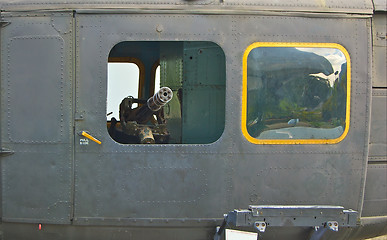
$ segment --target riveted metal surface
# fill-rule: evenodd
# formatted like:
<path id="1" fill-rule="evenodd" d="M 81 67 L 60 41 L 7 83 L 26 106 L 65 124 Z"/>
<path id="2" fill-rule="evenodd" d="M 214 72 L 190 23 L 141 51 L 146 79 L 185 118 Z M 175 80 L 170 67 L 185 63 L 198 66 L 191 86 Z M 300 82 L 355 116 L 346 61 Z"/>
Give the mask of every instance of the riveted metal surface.
<path id="1" fill-rule="evenodd" d="M 140 0 L 129 1 L 109 0 L 91 0 L 87 1 L 73 0 L 68 1 L 58 0 L 10 0 L 6 1 L 1 1 L 6 5 L 35 5 L 39 4 L 44 5 L 52 5 L 59 4 L 57 5 L 63 4 L 61 5 L 70 4 L 108 4 L 112 5 L 117 4 L 121 5 L 140 4 L 155 4 L 153 5 L 162 4 L 188 4 L 193 2 L 195 4 L 200 4 L 212 2 L 216 2 L 213 0 L 199 0 L 195 1 L 183 0 Z"/>
<path id="2" fill-rule="evenodd" d="M 72 0 L 68 1 L 56 0 L 13 0 L 9 1 L 0 1 L 0 8 L 9 11 L 14 11 L 21 10 L 28 11 L 42 9 L 62 9 L 99 8 L 124 8 L 136 6 L 173 6 L 186 5 L 190 6 L 195 5 L 199 6 L 202 5 L 215 4 L 219 4 L 219 0 L 144 0 L 140 1 L 138 0 L 132 1 L 110 0 L 92 0 L 88 1 Z"/>
<path id="3" fill-rule="evenodd" d="M 213 218 L 223 214 L 220 208 L 214 207 L 226 204 L 226 199 L 218 199 L 220 195 L 226 195 L 226 189 L 218 188 L 225 181 L 227 176 L 210 174 L 211 169 L 218 169 L 223 172 L 225 167 L 223 160 L 230 157 L 224 154 L 219 155 L 222 146 L 217 143 L 210 145 L 193 145 L 143 146 L 119 145 L 111 139 L 106 130 L 106 119 L 104 115 L 106 96 L 106 74 L 107 56 L 114 45 L 122 41 L 155 41 L 159 40 L 168 41 L 177 39 L 186 40 L 203 40 L 217 42 L 221 47 L 225 43 L 230 31 L 230 25 L 225 24 L 219 27 L 219 21 L 225 23 L 229 20 L 225 17 L 178 16 L 174 15 L 163 16 L 147 15 L 121 15 L 117 16 L 111 15 L 102 16 L 78 15 L 78 38 L 77 42 L 79 53 L 78 65 L 80 79 L 77 85 L 77 112 L 86 112 L 87 116 L 83 121 L 77 122 L 77 129 L 87 129 L 102 141 L 102 146 L 93 145 L 76 147 L 76 185 L 75 216 L 103 216 L 117 218 L 124 216 L 131 218 L 161 217 L 168 218 Z M 119 196 L 113 205 L 104 203 L 113 195 Z M 85 55 L 97 59 L 98 63 L 89 64 Z M 165 28 L 162 33 L 157 32 L 157 25 L 161 25 Z M 96 93 L 95 98 L 91 98 L 86 92 Z M 123 199 L 137 204 L 127 204 Z M 173 186 L 168 186 L 167 182 L 174 182 Z M 118 188 L 112 186 L 116 183 L 120 183 Z M 137 186 L 130 186 L 134 180 Z M 113 170 L 115 176 L 109 176 Z M 91 189 L 96 195 L 90 195 Z M 189 179 L 195 180 L 192 185 Z M 108 188 L 110 193 L 105 192 Z M 91 200 L 89 196 L 94 196 Z"/>
<path id="4" fill-rule="evenodd" d="M 370 74 L 369 70 L 370 62 L 367 50 L 370 46 L 370 34 L 367 28 L 367 21 L 362 21 L 345 19 L 339 20 L 294 18 L 288 17 L 279 18 L 263 17 L 236 17 L 234 21 L 235 27 L 238 31 L 235 35 L 236 43 L 233 45 L 244 49 L 254 42 L 334 42 L 343 45 L 350 53 L 351 60 L 353 64 L 352 71 L 352 80 L 351 119 L 349 135 L 340 143 L 332 146 L 325 145 L 313 146 L 309 145 L 273 146 L 265 146 L 259 147 L 253 144 L 247 144 L 247 140 L 234 143 L 244 152 L 245 159 L 253 162 L 260 158 L 259 170 L 264 169 L 264 177 L 251 178 L 252 189 L 263 189 L 270 183 L 279 185 L 268 187 L 266 191 L 256 190 L 254 194 L 267 203 L 274 199 L 279 199 L 275 204 L 287 204 L 302 203 L 305 199 L 303 194 L 309 194 L 307 189 L 313 189 L 316 202 L 323 202 L 336 205 L 339 198 L 346 202 L 346 207 L 360 210 L 362 205 L 363 187 L 366 162 L 364 153 L 367 149 L 367 142 L 368 134 L 365 129 L 368 123 L 369 106 L 365 104 L 370 98 Z M 311 185 L 307 188 L 299 188 L 297 192 L 289 192 L 288 197 L 275 197 L 282 194 L 284 189 L 290 189 L 295 186 L 295 182 Z M 244 166 L 234 161 L 235 173 L 240 172 L 250 175 L 257 171 L 253 168 Z M 234 89 L 242 89 L 236 84 L 242 73 L 239 67 L 235 66 L 232 76 L 233 80 L 230 87 Z M 285 181 L 288 167 L 294 174 L 293 181 Z M 334 184 L 352 185 L 352 190 L 337 188 Z M 234 178 L 234 186 L 240 186 L 245 179 Z M 278 173 L 277 177 L 266 173 L 270 169 Z M 313 188 L 313 182 L 326 182 L 327 185 L 318 184 Z M 296 175 L 305 179 L 301 181 L 295 179 Z M 254 183 L 262 184 L 259 188 L 254 187 Z M 328 174 L 321 172 L 319 166 L 323 168 Z M 241 32 L 249 32 L 241 38 Z M 248 195 L 249 189 L 242 196 Z M 270 21 L 275 21 L 275 25 L 271 24 Z M 363 176 L 360 181 L 359 173 Z M 328 197 L 334 195 L 336 199 Z M 333 170 L 328 170 L 331 165 Z M 346 180 L 355 181 L 350 183 Z M 235 131 L 234 136 L 239 133 Z M 337 27 L 331 28 L 334 24 Z M 320 22 L 319 27 L 315 27 Z"/>
<path id="5" fill-rule="evenodd" d="M 382 87 L 387 88 L 387 80 L 386 76 L 387 72 L 387 50 L 386 52 L 387 44 L 387 14 L 384 12 L 377 12 L 374 16 L 372 24 L 373 28 L 373 74 L 372 79 L 373 87 Z"/>
<path id="6" fill-rule="evenodd" d="M 8 222 L 23 222 L 46 223 L 68 223 L 71 212 L 71 206 L 69 178 L 69 167 L 57 162 L 58 155 L 69 155 L 69 149 L 59 147 L 51 148 L 51 152 L 39 152 L 38 149 L 45 149 L 46 147 L 41 147 L 23 151 L 19 151 L 12 156 L 8 157 L 4 160 L 2 176 L 3 180 L 3 213 L 2 220 Z"/>
<path id="7" fill-rule="evenodd" d="M 379 216 L 383 216 L 387 215 L 387 198 L 386 200 L 387 192 L 387 164 L 383 163 L 378 164 L 372 164 L 368 165 L 367 178 L 365 191 L 365 195 L 363 215 L 364 217 Z"/>
<path id="8" fill-rule="evenodd" d="M 213 6 L 220 5 L 229 9 L 238 9 L 242 8 L 251 10 L 268 11 L 282 11 L 321 12 L 330 12 L 372 14 L 373 8 L 372 0 L 354 0 L 356 1 L 347 0 L 338 2 L 333 0 L 315 1 L 302 0 L 302 1 L 297 0 L 279 1 L 274 2 L 269 0 L 150 0 L 136 1 L 102 0 L 86 1 L 72 0 L 68 1 L 56 0 L 1 0 L 0 5 L 1 9 L 8 11 L 16 11 L 21 10 L 26 11 L 48 9 L 76 9 L 115 8 L 117 9 L 139 7 L 146 7 L 151 8 L 155 6 L 163 9 L 167 6 L 170 9 L 179 9 L 192 10 L 192 7 L 199 6 L 207 6 L 210 8 Z"/>
<path id="9" fill-rule="evenodd" d="M 71 177 L 72 169 L 72 116 L 71 106 L 72 98 L 72 41 L 70 31 L 62 34 L 52 26 L 53 23 L 64 26 L 68 29 L 72 29 L 72 15 L 65 14 L 47 15 L 40 13 L 33 17 L 23 13 L 13 17 L 9 15 L 5 17 L 11 24 L 2 29 L 1 40 L 1 90 L 1 108 L 3 109 L 1 117 L 1 139 L 2 147 L 13 150 L 14 154 L 4 157 L 1 162 L 2 176 L 2 221 L 17 222 L 58 223 L 68 223 L 71 217 L 72 209 Z"/>
<path id="10" fill-rule="evenodd" d="M 64 44 L 63 39 L 58 36 L 23 36 L 10 39 L 7 50 L 8 56 L 7 62 L 8 66 L 7 72 L 8 86 L 7 90 L 8 96 L 7 107 L 8 131 L 9 141 L 13 142 L 36 143 L 57 143 L 62 141 L 63 137 L 63 117 L 64 58 Z M 52 120 L 45 124 L 41 128 L 40 125 L 47 119 Z M 31 68 L 29 72 L 20 71 L 26 68 Z M 45 46 L 45 51 L 42 50 L 41 46 Z M 40 110 L 39 113 L 36 112 L 38 106 Z M 47 89 L 47 91 L 40 91 L 43 89 Z"/>
<path id="11" fill-rule="evenodd" d="M 3 239 L 27 239 L 31 240 L 48 239 L 62 240 L 75 239 L 93 239 L 97 240 L 112 239 L 116 240 L 129 239 L 159 239 L 166 240 L 183 238 L 186 240 L 193 240 L 212 239 L 214 232 L 214 228 L 209 225 L 204 225 L 200 228 L 192 227 L 182 227 L 178 228 L 164 227 L 150 227 L 146 228 L 142 227 L 133 227 L 91 226 L 58 225 L 52 224 L 42 224 L 42 231 L 36 231 L 36 224 L 23 224 L 3 223 L 4 228 L 3 235 Z M 20 231 L 21 227 L 25 231 Z"/>
<path id="12" fill-rule="evenodd" d="M 373 0 L 375 10 L 378 11 L 387 11 L 387 1 L 385 0 Z"/>
<path id="13" fill-rule="evenodd" d="M 204 157 L 200 155 L 187 155 L 179 160 L 171 160 L 175 154 L 159 154 L 161 161 L 152 161 L 154 154 L 133 154 L 128 155 L 118 154 L 99 154 L 86 153 L 77 155 L 76 164 L 76 172 L 75 217 L 101 217 L 112 218 L 110 222 L 118 224 L 118 219 L 123 217 L 135 219 L 146 218 L 216 218 L 217 214 L 222 215 L 216 207 L 217 203 L 222 205 L 222 201 L 214 202 L 218 194 L 225 194 L 223 190 L 216 191 L 216 186 L 209 181 L 215 181 L 219 185 L 224 180 L 222 176 L 215 180 L 208 173 L 210 168 L 216 168 L 216 163 L 207 163 Z M 213 210 L 202 211 L 203 206 Z M 115 175 L 109 175 L 112 171 Z"/>
<path id="14" fill-rule="evenodd" d="M 93 144 L 76 146 L 76 184 L 75 217 L 109 217 L 111 224 L 115 218 L 118 225 L 120 217 L 139 218 L 161 217 L 166 218 L 212 218 L 229 209 L 254 203 L 273 204 L 320 204 L 343 205 L 347 208 L 361 210 L 363 193 L 368 133 L 366 129 L 370 105 L 360 104 L 368 101 L 370 96 L 369 56 L 370 33 L 367 29 L 368 19 L 330 19 L 287 17 L 233 17 L 202 15 L 185 16 L 181 15 L 106 15 L 78 14 L 77 19 L 77 67 L 78 71 L 77 88 L 77 113 L 85 113 L 85 120 L 77 122 L 76 129 L 89 131 L 102 141 L 102 145 Z M 225 51 L 227 72 L 226 93 L 226 125 L 222 137 L 213 144 L 147 146 L 141 145 L 120 145 L 111 140 L 107 132 L 105 113 L 107 57 L 112 47 L 121 41 L 211 41 L 216 43 Z M 342 44 L 350 54 L 353 65 L 352 111 L 350 133 L 340 144 L 330 145 L 257 146 L 248 142 L 241 133 L 240 127 L 241 96 L 235 93 L 241 92 L 242 56 L 245 49 L 252 43 L 257 41 L 316 42 L 332 42 Z M 159 179 L 164 177 L 173 183 L 178 191 L 165 195 L 170 189 Z M 197 178 L 196 186 L 186 186 L 184 181 L 178 180 L 182 177 Z M 139 181 L 139 175 L 147 176 L 148 181 Z M 161 33 L 156 30 L 158 25 L 164 26 Z M 130 186 L 134 180 L 138 186 Z M 111 200 L 111 196 L 116 196 L 118 200 Z"/>
<path id="15" fill-rule="evenodd" d="M 372 100 L 371 123 L 370 139 L 369 158 L 370 161 L 387 161 L 387 126 L 386 122 L 387 112 L 387 89 L 373 89 Z"/>
<path id="16" fill-rule="evenodd" d="M 349 0 L 343 1 L 338 2 L 333 0 L 315 1 L 302 0 L 302 1 L 297 0 L 293 0 L 280 2 L 275 2 L 268 0 L 262 0 L 258 1 L 254 0 L 224 0 L 224 5 L 253 6 L 258 6 L 265 9 L 276 10 L 286 9 L 290 10 L 309 11 L 323 11 L 321 10 L 330 11 L 348 12 L 355 11 L 372 11 L 373 5 L 371 0 L 357 0 L 353 1 Z"/>
<path id="17" fill-rule="evenodd" d="M 356 1 L 348 8 L 348 2 L 309 3 L 294 1 L 275 5 L 267 1 L 155 1 L 134 1 L 130 3 L 97 1 L 82 2 L 78 1 L 34 1 L 14 0 L 1 3 L 1 8 L 11 11 L 16 9 L 30 11 L 25 13 L 2 12 L 3 20 L 11 23 L 1 29 L 1 148 L 11 149 L 14 153 L 1 158 L 2 182 L 2 218 L 4 222 L 23 222 L 65 224 L 47 227 L 53 232 L 36 233 L 30 230 L 25 233 L 15 231 L 19 226 L 32 229 L 31 225 L 4 223 L 10 227 L 4 231 L 7 238 L 13 239 L 31 234 L 31 239 L 48 238 L 64 239 L 67 235 L 80 239 L 91 237 L 98 239 L 113 238 L 170 239 L 187 235 L 187 239 L 210 239 L 221 216 L 235 208 L 243 208 L 252 204 L 278 204 L 339 205 L 362 212 L 364 191 L 371 196 L 365 199 L 364 216 L 374 216 L 375 205 L 373 201 L 381 196 L 375 187 L 386 187 L 372 175 L 380 174 L 382 164 L 369 167 L 370 180 L 364 190 L 368 156 L 370 120 L 379 121 L 377 116 L 370 119 L 371 101 L 371 20 L 368 15 L 344 15 L 326 18 L 327 12 L 368 14 L 372 12 L 369 1 Z M 127 145 L 118 144 L 110 138 L 106 128 L 107 59 L 110 51 L 116 44 L 125 41 L 207 41 L 217 43 L 225 53 L 226 77 L 225 127 L 222 136 L 212 144 Z M 322 145 L 256 145 L 247 141 L 241 131 L 242 57 L 247 47 L 255 42 L 283 42 L 336 43 L 342 45 L 349 53 L 352 65 L 351 110 L 350 130 L 345 139 L 338 144 Z M 18 119 L 22 115 L 17 106 L 33 96 L 50 98 L 50 102 L 39 101 L 50 106 L 41 109 L 32 102 L 27 102 L 28 110 L 48 114 L 48 119 L 36 114 L 28 124 Z M 216 8 L 217 4 L 226 9 L 265 11 L 289 10 L 272 16 L 239 14 L 228 16 Z M 34 81 L 48 88 L 33 87 L 39 93 L 34 95 L 19 77 L 24 75 L 15 69 L 25 66 Z M 34 9 L 67 9 L 73 7 L 85 9 L 76 13 L 30 12 Z M 85 145 L 82 137 L 73 133 L 73 126 L 76 132 L 86 131 L 102 142 L 101 146 L 91 141 Z M 177 14 L 196 5 L 207 14 L 195 13 L 191 15 Z M 109 11 L 99 15 L 87 10 L 92 7 L 105 8 L 112 7 Z M 132 8 L 130 13 L 111 14 L 114 8 Z M 156 15 L 156 9 L 180 10 Z M 134 9 L 142 6 L 151 12 L 134 13 Z M 39 56 L 53 60 L 28 63 Z M 309 234 L 309 230 L 301 229 L 297 234 L 305 236 Z M 40 122 L 49 129 L 39 134 Z M 381 142 L 379 132 L 370 138 Z M 374 92 L 374 106 L 379 106 L 378 99 Z M 30 132 L 23 138 L 23 127 Z M 36 72 L 47 66 L 48 71 Z M 301 16 L 300 11 L 310 14 Z M 102 230 L 94 225 L 105 226 Z M 30 51 L 28 44 L 35 47 Z M 25 51 L 27 58 L 21 57 Z"/>

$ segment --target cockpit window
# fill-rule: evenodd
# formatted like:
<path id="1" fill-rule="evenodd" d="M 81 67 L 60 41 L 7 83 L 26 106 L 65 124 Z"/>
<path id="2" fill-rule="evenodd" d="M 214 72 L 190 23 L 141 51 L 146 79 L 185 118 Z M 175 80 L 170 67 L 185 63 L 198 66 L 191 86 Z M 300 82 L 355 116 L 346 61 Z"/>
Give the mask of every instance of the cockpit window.
<path id="1" fill-rule="evenodd" d="M 124 144 L 206 144 L 215 142 L 223 133 L 225 120 L 225 57 L 222 49 L 217 45 L 211 42 L 186 42 L 122 42 L 114 46 L 109 55 L 109 59 L 118 59 L 122 58 L 137 59 L 144 65 L 139 68 L 140 73 L 130 70 L 117 72 L 118 78 L 110 78 L 111 63 L 108 63 L 109 72 L 108 83 L 108 101 L 113 96 L 120 99 L 108 107 L 107 113 L 118 113 L 108 115 L 107 126 L 109 134 L 116 142 Z M 117 86 L 116 90 L 110 90 L 110 83 L 114 81 Z M 124 79 L 121 83 L 117 84 L 119 78 Z"/>
<path id="2" fill-rule="evenodd" d="M 349 56 L 347 52 L 341 45 L 335 44 L 270 43 L 255 43 L 248 48 L 244 56 L 243 107 L 242 125 L 243 133 L 250 142 L 265 144 L 291 144 L 304 143 L 308 144 L 319 143 L 336 143 L 342 140 L 348 132 L 349 122 L 350 66 Z"/>

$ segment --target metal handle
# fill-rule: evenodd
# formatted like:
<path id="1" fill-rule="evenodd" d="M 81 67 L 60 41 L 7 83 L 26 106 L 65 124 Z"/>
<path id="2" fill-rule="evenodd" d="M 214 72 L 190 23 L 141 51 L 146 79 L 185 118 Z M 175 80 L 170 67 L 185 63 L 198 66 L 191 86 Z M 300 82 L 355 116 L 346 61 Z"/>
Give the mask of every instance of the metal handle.
<path id="1" fill-rule="evenodd" d="M 102 142 L 94 137 L 90 135 L 90 134 L 85 131 L 81 131 L 83 132 L 80 132 L 80 135 L 85 137 L 97 143 L 97 144 L 101 144 Z"/>

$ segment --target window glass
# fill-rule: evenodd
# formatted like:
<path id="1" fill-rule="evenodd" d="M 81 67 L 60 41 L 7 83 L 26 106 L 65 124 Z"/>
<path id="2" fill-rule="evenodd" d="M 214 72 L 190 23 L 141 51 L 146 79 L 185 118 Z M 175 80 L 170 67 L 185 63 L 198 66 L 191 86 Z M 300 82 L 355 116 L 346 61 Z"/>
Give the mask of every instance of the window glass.
<path id="1" fill-rule="evenodd" d="M 133 63 L 113 62 L 108 63 L 108 80 L 107 103 L 107 118 L 110 119 L 113 117 L 119 120 L 119 112 L 117 107 L 121 102 L 123 98 L 130 96 L 134 98 L 138 98 L 139 78 L 139 67 Z"/>
<path id="2" fill-rule="evenodd" d="M 349 58 L 344 48 L 339 45 L 315 46 L 308 44 L 293 44 L 277 46 L 273 44 L 257 44 L 250 47 L 245 56 L 245 73 L 244 87 L 246 104 L 245 113 L 245 120 L 243 128 L 249 140 L 256 143 L 331 143 L 340 141 L 345 135 L 348 130 L 349 118 Z"/>

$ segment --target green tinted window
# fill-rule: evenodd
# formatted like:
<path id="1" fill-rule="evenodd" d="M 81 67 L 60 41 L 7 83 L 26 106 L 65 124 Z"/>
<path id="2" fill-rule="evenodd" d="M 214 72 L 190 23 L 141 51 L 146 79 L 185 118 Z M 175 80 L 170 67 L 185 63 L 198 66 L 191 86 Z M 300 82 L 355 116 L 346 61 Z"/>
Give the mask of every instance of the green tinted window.
<path id="1" fill-rule="evenodd" d="M 317 47 L 269 47 L 263 46 L 252 48 L 247 57 L 246 70 L 246 99 L 247 103 L 245 127 L 249 136 L 255 139 L 263 140 L 278 139 L 303 140 L 314 139 L 337 139 L 344 135 L 348 122 L 347 109 L 349 105 L 347 98 L 349 84 L 348 73 L 348 61 L 346 55 L 339 48 Z"/>

